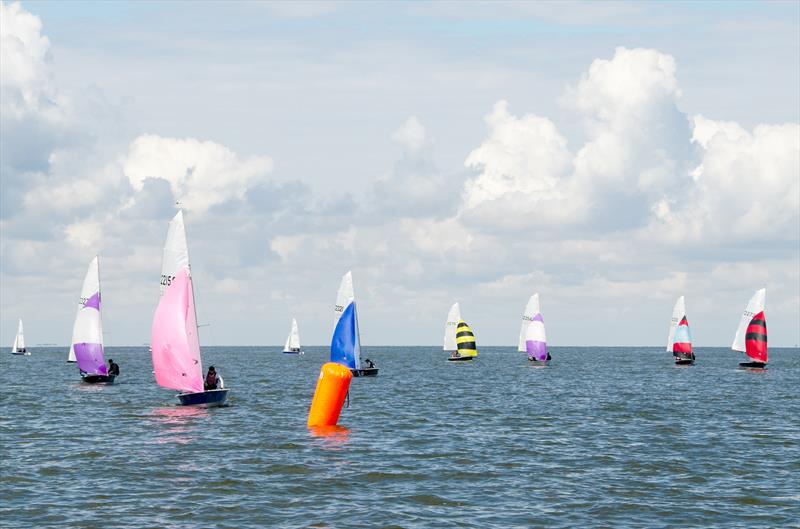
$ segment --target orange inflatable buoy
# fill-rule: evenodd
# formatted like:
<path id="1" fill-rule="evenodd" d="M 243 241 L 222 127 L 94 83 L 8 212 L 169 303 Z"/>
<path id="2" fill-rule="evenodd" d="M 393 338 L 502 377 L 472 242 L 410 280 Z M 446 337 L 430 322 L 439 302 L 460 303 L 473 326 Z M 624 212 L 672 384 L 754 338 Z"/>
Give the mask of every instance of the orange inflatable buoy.
<path id="1" fill-rule="evenodd" d="M 330 362 L 323 365 L 321 369 L 308 417 L 308 426 L 311 427 L 336 425 L 343 405 L 348 392 L 352 374 L 348 368 L 340 364 Z"/>

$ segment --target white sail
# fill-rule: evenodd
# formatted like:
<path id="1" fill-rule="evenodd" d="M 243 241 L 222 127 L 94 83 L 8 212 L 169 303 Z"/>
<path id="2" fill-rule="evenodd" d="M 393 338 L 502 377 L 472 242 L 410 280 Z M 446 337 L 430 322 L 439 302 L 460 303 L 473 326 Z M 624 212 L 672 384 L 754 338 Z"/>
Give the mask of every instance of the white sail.
<path id="1" fill-rule="evenodd" d="M 22 319 L 21 321 L 21 317 L 18 322 L 18 329 L 12 348 L 12 352 L 17 352 L 21 351 L 25 349 L 24 332 Z"/>
<path id="2" fill-rule="evenodd" d="M 88 343 L 103 344 L 101 313 L 99 309 L 100 290 L 99 269 L 99 259 L 96 255 L 89 264 L 81 289 L 73 330 L 71 343 L 68 358 L 68 362 L 76 362 L 74 343 Z M 83 310 L 88 302 L 98 304 L 98 310 Z M 96 294 L 97 298 L 93 299 Z"/>
<path id="3" fill-rule="evenodd" d="M 741 317 L 732 346 L 733 350 L 742 352 L 746 352 L 745 341 L 747 328 L 754 316 L 759 313 L 765 311 L 765 303 L 766 289 L 760 289 L 754 293 Z"/>
<path id="4" fill-rule="evenodd" d="M 540 312 L 539 299 L 538 293 L 534 293 L 529 299 L 522 316 L 522 320 L 518 343 L 518 352 L 526 352 L 526 330 L 529 324 L 535 315 Z"/>
<path id="5" fill-rule="evenodd" d="M 674 306 L 668 334 L 668 339 L 666 349 L 667 352 L 673 352 L 674 335 L 678 325 L 682 319 L 686 315 L 685 306 L 685 300 L 684 296 L 680 296 L 677 300 Z"/>
<path id="6" fill-rule="evenodd" d="M 457 350 L 456 337 L 456 331 L 458 323 L 461 319 L 460 307 L 458 301 L 451 306 L 449 310 L 445 326 L 443 349 L 445 351 L 451 352 Z"/>
<path id="7" fill-rule="evenodd" d="M 293 318 L 290 332 L 285 343 L 284 352 L 289 352 L 293 350 L 300 350 L 300 342 L 299 331 L 296 319 Z"/>
<path id="8" fill-rule="evenodd" d="M 293 349 L 300 349 L 300 339 L 298 325 L 296 319 L 293 318 L 290 336 L 290 347 Z"/>
<path id="9" fill-rule="evenodd" d="M 164 247 L 162 257 L 162 266 L 160 282 L 160 291 L 162 295 L 167 286 L 169 286 L 174 279 L 178 271 L 185 267 L 190 269 L 188 249 L 186 234 L 182 210 L 180 210 L 170 222 Z"/>
<path id="10" fill-rule="evenodd" d="M 354 290 L 351 270 L 350 272 L 349 270 L 342 278 L 337 294 L 337 298 L 334 310 L 334 318 L 333 327 L 335 328 L 342 314 L 347 307 L 354 299 Z"/>

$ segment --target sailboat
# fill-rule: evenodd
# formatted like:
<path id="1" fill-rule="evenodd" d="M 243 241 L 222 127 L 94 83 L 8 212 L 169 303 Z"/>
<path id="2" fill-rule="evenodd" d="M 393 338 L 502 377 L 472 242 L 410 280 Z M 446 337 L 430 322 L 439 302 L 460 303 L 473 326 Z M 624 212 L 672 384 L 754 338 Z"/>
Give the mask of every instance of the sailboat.
<path id="1" fill-rule="evenodd" d="M 293 318 L 292 321 L 290 333 L 287 338 L 283 353 L 288 354 L 297 354 L 302 355 L 303 353 L 300 346 L 300 340 L 298 327 L 297 322 L 295 318 Z"/>
<path id="2" fill-rule="evenodd" d="M 445 332 L 443 350 L 449 352 L 448 361 L 470 361 L 477 356 L 477 348 L 473 332 L 461 317 L 460 306 L 456 301 L 450 308 L 445 326 Z"/>
<path id="3" fill-rule="evenodd" d="M 673 353 L 676 365 L 689 365 L 693 364 L 695 360 L 695 356 L 692 350 L 692 340 L 685 309 L 685 299 L 683 295 L 677 299 L 674 306 L 670 326 L 666 350 Z"/>
<path id="4" fill-rule="evenodd" d="M 373 366 L 369 367 L 362 366 L 360 355 L 360 337 L 352 277 L 352 272 L 348 271 L 342 278 L 337 295 L 337 299 L 334 309 L 334 330 L 331 345 L 330 361 L 341 364 L 350 369 L 354 376 L 377 376 L 378 368 Z"/>
<path id="5" fill-rule="evenodd" d="M 530 297 L 523 314 L 518 347 L 518 351 L 527 353 L 528 360 L 535 365 L 547 365 L 551 357 L 547 349 L 547 345 L 545 329 L 542 315 L 540 311 L 539 300 L 539 295 L 536 293 Z"/>
<path id="6" fill-rule="evenodd" d="M 11 354 L 18 355 L 24 355 L 28 356 L 32 354 L 27 350 L 25 346 L 23 324 L 21 317 L 18 322 L 18 329 L 11 350 Z"/>
<path id="7" fill-rule="evenodd" d="M 170 222 L 162 258 L 161 289 L 162 295 L 155 312 L 151 332 L 151 353 L 156 381 L 163 387 L 180 391 L 177 397 L 182 405 L 223 406 L 229 391 L 221 380 L 218 389 L 205 390 L 202 367 L 194 295 L 183 215 L 180 210 Z"/>
<path id="8" fill-rule="evenodd" d="M 751 369 L 765 369 L 768 361 L 767 332 L 765 314 L 765 305 L 766 289 L 760 289 L 753 295 L 743 313 L 732 346 L 733 351 L 744 352 L 751 361 L 738 363 L 740 367 Z"/>
<path id="9" fill-rule="evenodd" d="M 101 310 L 101 300 L 99 274 L 99 259 L 96 255 L 89 265 L 83 282 L 74 323 L 68 362 L 71 357 L 76 362 L 83 382 L 113 384 L 116 375 L 110 375 L 104 359 L 103 350 L 103 340 Z"/>

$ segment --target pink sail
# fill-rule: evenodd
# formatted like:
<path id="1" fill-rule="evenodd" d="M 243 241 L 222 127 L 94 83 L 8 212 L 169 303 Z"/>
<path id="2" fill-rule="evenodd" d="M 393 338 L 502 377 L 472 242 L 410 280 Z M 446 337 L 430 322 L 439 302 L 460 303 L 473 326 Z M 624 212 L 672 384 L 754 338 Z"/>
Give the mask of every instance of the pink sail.
<path id="1" fill-rule="evenodd" d="M 166 289 L 155 312 L 151 334 L 152 359 L 157 383 L 164 387 L 186 392 L 200 392 L 204 390 L 192 286 L 188 268 L 183 266 L 177 273 L 176 277 Z"/>

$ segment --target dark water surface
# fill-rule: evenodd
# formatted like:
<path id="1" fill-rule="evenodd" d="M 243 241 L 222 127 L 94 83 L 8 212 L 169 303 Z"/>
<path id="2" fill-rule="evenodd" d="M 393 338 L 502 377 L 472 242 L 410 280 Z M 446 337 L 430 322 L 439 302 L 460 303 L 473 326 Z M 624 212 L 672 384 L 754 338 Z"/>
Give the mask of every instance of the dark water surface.
<path id="1" fill-rule="evenodd" d="M 231 391 L 229 407 L 207 410 L 177 407 L 174 392 L 155 386 L 148 348 L 110 348 L 109 353 L 122 368 L 117 384 L 105 388 L 81 385 L 75 364 L 65 364 L 66 349 L 34 348 L 31 357 L 0 356 L 4 382 L 0 428 L 2 447 L 0 527 L 74 528 L 437 527 L 511 528 L 516 527 L 797 527 L 800 516 L 800 352 L 795 349 L 772 349 L 769 371 L 759 373 L 736 370 L 740 357 L 726 349 L 697 349 L 698 365 L 687 368 L 673 367 L 668 354 L 656 348 L 552 348 L 554 362 L 547 368 L 534 368 L 510 348 L 483 348 L 475 363 L 447 363 L 440 348 L 374 347 L 365 350 L 381 369 L 379 378 L 352 380 L 350 409 L 344 410 L 339 423 L 348 429 L 332 436 L 313 436 L 304 425 L 318 372 L 325 358 L 323 348 L 311 348 L 302 358 L 279 354 L 279 348 L 204 348 L 204 365 L 216 364 Z"/>

